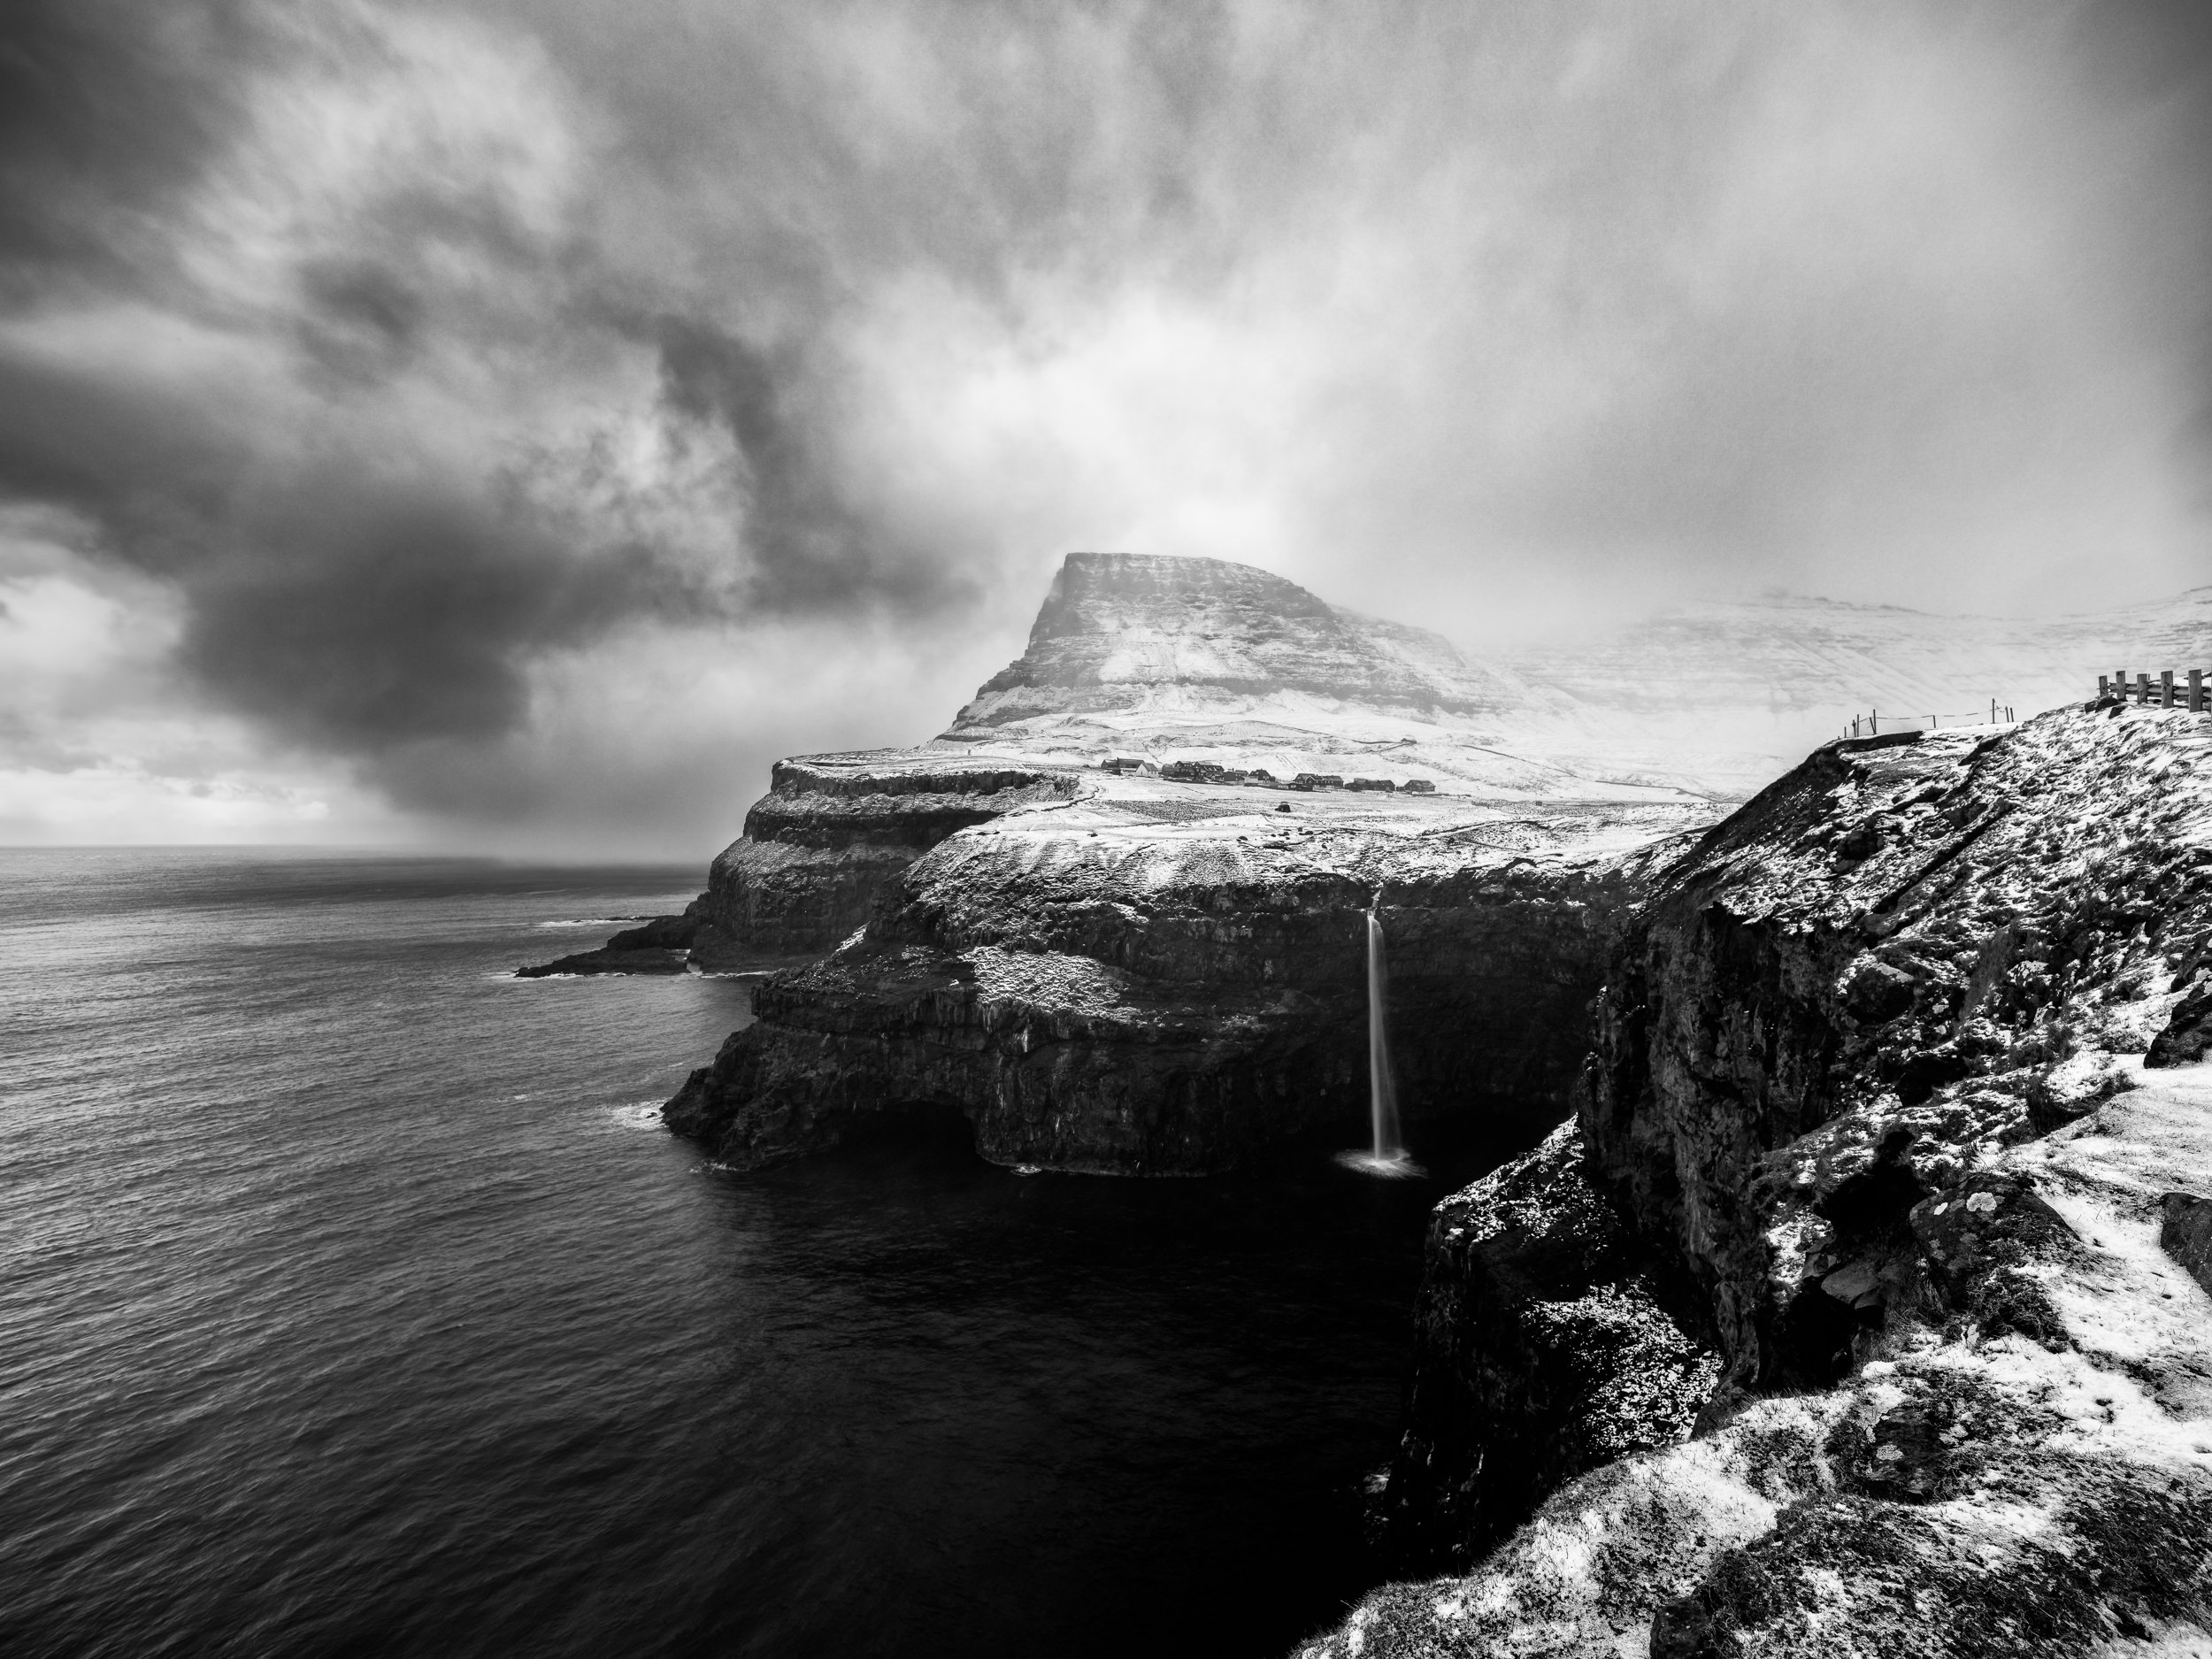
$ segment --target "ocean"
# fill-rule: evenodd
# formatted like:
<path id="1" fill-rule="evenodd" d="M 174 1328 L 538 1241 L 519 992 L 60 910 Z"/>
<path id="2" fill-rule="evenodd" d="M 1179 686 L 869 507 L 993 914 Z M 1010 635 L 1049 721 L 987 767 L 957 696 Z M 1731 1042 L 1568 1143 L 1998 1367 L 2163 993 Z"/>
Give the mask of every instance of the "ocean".
<path id="1" fill-rule="evenodd" d="M 1504 1149 L 1463 1147 L 1421 1182 L 1367 1179 L 1312 1148 L 1240 1177 L 1151 1181 L 1016 1173 L 942 1141 L 882 1141 L 759 1174 L 723 1171 L 659 1126 L 654 1110 L 749 1012 L 742 978 L 514 980 L 511 968 L 600 942 L 616 918 L 673 910 L 696 889 L 696 869 L 539 867 L 487 861 L 232 850 L 0 850 L 0 1654 L 40 1655 L 1274 1655 L 1327 1623 L 1384 1571 L 1363 1540 L 1363 1486 L 1392 1452 L 1427 1207 Z"/>

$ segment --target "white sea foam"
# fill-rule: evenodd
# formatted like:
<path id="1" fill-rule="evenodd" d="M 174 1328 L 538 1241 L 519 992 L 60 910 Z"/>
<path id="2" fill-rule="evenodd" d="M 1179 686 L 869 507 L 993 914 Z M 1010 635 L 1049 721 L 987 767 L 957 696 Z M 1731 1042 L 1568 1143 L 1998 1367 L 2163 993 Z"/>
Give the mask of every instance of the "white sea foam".
<path id="1" fill-rule="evenodd" d="M 608 1114 L 616 1123 L 626 1128 L 645 1130 L 657 1130 L 662 1127 L 661 1113 L 663 1103 L 659 1099 L 621 1105 L 611 1109 Z"/>

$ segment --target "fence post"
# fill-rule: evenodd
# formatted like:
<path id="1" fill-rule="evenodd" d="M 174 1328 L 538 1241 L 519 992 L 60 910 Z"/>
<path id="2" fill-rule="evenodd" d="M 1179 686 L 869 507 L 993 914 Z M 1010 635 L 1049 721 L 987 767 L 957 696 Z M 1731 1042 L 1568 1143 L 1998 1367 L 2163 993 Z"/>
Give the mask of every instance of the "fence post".
<path id="1" fill-rule="evenodd" d="M 2123 668 L 2116 672 L 2114 690 L 2124 704 L 2126 700 L 2129 685 L 2126 671 Z"/>
<path id="2" fill-rule="evenodd" d="M 2098 677 L 2098 695 L 2100 702 L 2108 695 L 2108 677 L 2101 673 Z"/>
<path id="3" fill-rule="evenodd" d="M 2161 672 L 2161 706 L 2166 708 L 2176 707 L 2174 679 L 2173 671 L 2168 670 Z"/>
<path id="4" fill-rule="evenodd" d="M 2192 711 L 2202 711 L 2206 706 L 2202 669 L 2193 668 L 2187 671 L 2189 707 Z"/>
<path id="5" fill-rule="evenodd" d="M 2148 706 L 2152 703 L 2150 680 L 2147 672 L 2138 674 L 2138 701 L 2140 705 Z"/>

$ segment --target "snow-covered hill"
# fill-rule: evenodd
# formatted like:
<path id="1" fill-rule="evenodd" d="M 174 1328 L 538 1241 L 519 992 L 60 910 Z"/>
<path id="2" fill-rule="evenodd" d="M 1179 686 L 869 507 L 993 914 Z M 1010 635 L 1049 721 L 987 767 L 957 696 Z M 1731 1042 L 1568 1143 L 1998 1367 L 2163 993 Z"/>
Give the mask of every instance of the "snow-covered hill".
<path id="1" fill-rule="evenodd" d="M 940 740 L 991 752 L 1094 763 L 1116 754 L 1266 770 L 1279 780 L 1302 773 L 1431 782 L 1441 790 L 1520 801 L 1680 799 L 1703 791 L 1661 772 L 1626 780 L 1565 769 L 1540 746 L 1520 742 L 1543 696 L 1516 676 L 1471 660 L 1440 635 L 1332 607 L 1300 587 L 1253 567 L 1212 559 L 1079 552 L 1067 557 L 1040 612 L 1025 654 L 984 686 Z"/>
<path id="2" fill-rule="evenodd" d="M 2093 694 L 2098 674 L 2201 666 L 2212 672 L 2212 586 L 2161 603 L 2049 620 L 1948 615 L 1794 595 L 1686 605 L 1590 644 L 1572 654 L 1506 664 L 1535 696 L 1529 736 L 1584 764 L 1688 773 L 1734 792 L 1759 787 L 1857 716 L 1955 725 L 1989 718 L 1993 704 L 2023 717 Z"/>
<path id="3" fill-rule="evenodd" d="M 1571 650 L 1483 663 L 1437 634 L 1332 606 L 1296 585 L 1250 566 L 1209 559 L 1079 552 L 1068 556 L 1037 618 L 1025 652 L 980 689 L 940 741 L 987 750 L 1094 762 L 1118 753 L 1271 771 L 1429 780 L 1440 789 L 1510 800 L 1643 800 L 1752 793 L 1859 715 L 1962 725 L 2008 706 L 2022 717 L 2091 694 L 2098 673 L 2212 664 L 2212 587 L 2169 603 L 2053 621 L 1947 616 L 1798 596 L 1690 605 Z"/>

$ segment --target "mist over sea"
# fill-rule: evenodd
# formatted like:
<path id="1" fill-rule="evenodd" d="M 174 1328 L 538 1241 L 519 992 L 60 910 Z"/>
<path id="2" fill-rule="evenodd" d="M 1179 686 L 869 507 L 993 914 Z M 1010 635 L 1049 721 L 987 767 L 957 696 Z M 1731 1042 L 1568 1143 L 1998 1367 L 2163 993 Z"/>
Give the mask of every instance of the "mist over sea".
<path id="1" fill-rule="evenodd" d="M 1143 1181 L 1015 1174 L 948 1143 L 887 1142 L 751 1177 L 722 1172 L 660 1128 L 652 1109 L 748 1015 L 745 981 L 707 978 L 514 981 L 507 971 L 597 941 L 607 929 L 557 926 L 672 909 L 697 872 L 236 851 L 0 851 L 0 1650 L 12 1655 L 1278 1653 L 1377 1576 L 1360 1539 L 1360 1483 L 1392 1450 L 1426 1207 L 1493 1157 L 1464 1148 L 1424 1182 L 1366 1181 L 1313 1148 L 1234 1179 Z"/>

